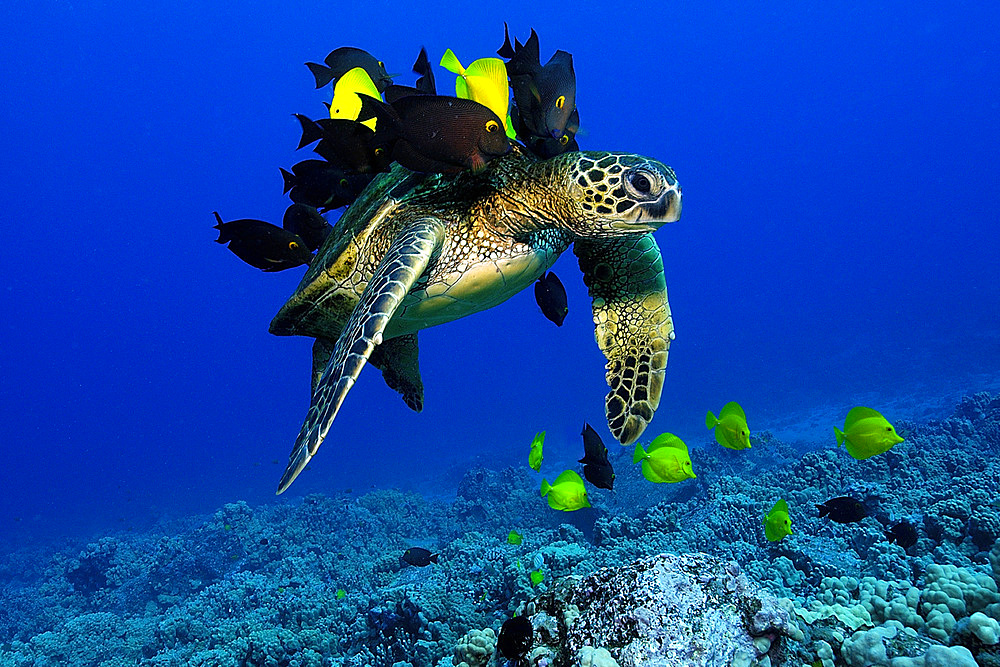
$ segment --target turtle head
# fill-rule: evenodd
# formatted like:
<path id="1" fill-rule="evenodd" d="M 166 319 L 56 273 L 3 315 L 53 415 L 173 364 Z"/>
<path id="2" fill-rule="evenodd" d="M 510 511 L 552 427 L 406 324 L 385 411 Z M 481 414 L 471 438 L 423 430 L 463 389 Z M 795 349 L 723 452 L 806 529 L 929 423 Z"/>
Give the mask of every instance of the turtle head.
<path id="1" fill-rule="evenodd" d="M 653 159 L 633 154 L 597 152 L 565 153 L 558 158 L 566 160 L 566 171 L 572 205 L 576 210 L 575 220 L 569 223 L 573 231 L 584 237 L 605 236 L 622 236 L 635 233 L 647 233 L 658 229 L 662 224 L 678 220 L 681 212 L 681 188 L 671 167 Z"/>

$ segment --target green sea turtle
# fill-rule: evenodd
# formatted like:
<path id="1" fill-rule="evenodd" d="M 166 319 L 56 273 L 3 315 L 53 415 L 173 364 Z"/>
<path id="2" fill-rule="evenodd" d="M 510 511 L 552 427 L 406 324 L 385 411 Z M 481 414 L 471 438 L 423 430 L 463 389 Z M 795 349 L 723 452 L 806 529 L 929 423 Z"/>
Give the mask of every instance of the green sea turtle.
<path id="1" fill-rule="evenodd" d="M 606 411 L 610 431 L 623 445 L 635 441 L 652 418 L 660 399 L 669 345 L 674 336 L 660 253 L 651 233 L 664 223 L 679 219 L 682 193 L 672 168 L 652 159 L 626 153 L 572 152 L 541 161 L 516 146 L 508 155 L 492 160 L 485 169 L 449 175 L 413 173 L 397 165 L 377 177 L 339 220 L 297 288 L 272 321 L 270 333 L 314 337 L 312 401 L 278 488 L 279 495 L 290 485 L 322 444 L 344 399 L 367 361 L 381 370 L 388 386 L 399 392 L 410 409 L 422 410 L 423 392 L 417 361 L 417 331 L 495 306 L 532 284 L 572 243 L 591 296 L 598 345 L 608 360 Z"/>

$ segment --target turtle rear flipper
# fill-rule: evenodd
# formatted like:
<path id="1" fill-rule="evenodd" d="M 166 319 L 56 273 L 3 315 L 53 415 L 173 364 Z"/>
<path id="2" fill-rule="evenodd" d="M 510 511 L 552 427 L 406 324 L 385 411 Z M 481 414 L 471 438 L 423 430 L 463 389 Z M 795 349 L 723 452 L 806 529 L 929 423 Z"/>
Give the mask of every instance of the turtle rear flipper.
<path id="1" fill-rule="evenodd" d="M 381 344 L 384 330 L 403 299 L 427 267 L 435 250 L 440 246 L 444 237 L 444 223 L 438 218 L 422 215 L 405 224 L 384 256 L 361 295 L 346 324 L 313 393 L 312 402 L 290 456 L 288 465 L 279 483 L 278 494 L 286 490 L 310 460 L 324 440 L 343 401 L 376 346 Z"/>
<path id="2" fill-rule="evenodd" d="M 675 338 L 659 248 L 650 233 L 614 238 L 576 240 L 574 247 L 592 302 L 597 343 L 608 360 L 606 378 L 611 390 L 606 397 L 606 414 L 610 431 L 624 445 L 634 443 L 652 419 L 660 400 L 670 342 Z"/>
<path id="3" fill-rule="evenodd" d="M 421 412 L 423 405 L 423 386 L 419 371 L 417 333 L 412 333 L 399 336 L 386 340 L 374 350 L 369 360 L 372 365 L 381 370 L 384 379 L 388 387 L 400 393 L 402 398 L 408 407 L 416 412 Z"/>
<path id="4" fill-rule="evenodd" d="M 398 336 L 384 341 L 374 349 L 368 361 L 372 365 L 382 371 L 383 377 L 388 387 L 400 393 L 402 398 L 408 407 L 416 412 L 422 411 L 423 403 L 423 386 L 419 371 L 417 333 Z M 311 392 L 314 393 L 329 360 L 333 353 L 335 344 L 322 339 L 316 339 L 313 348 L 313 360 Z"/>

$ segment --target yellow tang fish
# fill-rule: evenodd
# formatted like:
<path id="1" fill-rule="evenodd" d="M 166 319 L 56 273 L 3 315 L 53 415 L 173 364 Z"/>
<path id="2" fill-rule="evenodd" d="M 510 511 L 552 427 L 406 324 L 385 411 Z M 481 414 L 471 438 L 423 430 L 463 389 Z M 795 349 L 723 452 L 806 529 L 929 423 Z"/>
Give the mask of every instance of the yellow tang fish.
<path id="1" fill-rule="evenodd" d="M 572 470 L 566 470 L 557 477 L 554 483 L 550 485 L 547 480 L 543 479 L 540 490 L 541 496 L 546 497 L 551 508 L 563 511 L 574 511 L 584 507 L 590 507 L 583 481 L 579 474 Z"/>
<path id="2" fill-rule="evenodd" d="M 765 529 L 765 535 L 768 541 L 774 542 L 780 540 L 787 535 L 793 534 L 787 503 L 784 499 L 779 499 L 767 514 L 763 521 Z"/>
<path id="3" fill-rule="evenodd" d="M 643 449 L 641 444 L 637 443 L 633 456 L 633 463 L 642 462 L 642 474 L 648 480 L 655 483 L 672 482 L 679 482 L 689 478 L 695 478 L 688 449 L 685 443 L 675 435 L 668 433 L 663 433 L 652 441 L 647 450 Z"/>
<path id="4" fill-rule="evenodd" d="M 523 541 L 522 535 L 517 532 L 517 531 L 512 529 L 509 533 L 507 537 L 507 543 L 513 545 L 521 545 Z"/>
<path id="5" fill-rule="evenodd" d="M 545 431 L 542 431 L 534 436 L 531 446 L 528 461 L 531 468 L 536 471 L 539 471 L 543 458 L 543 446 L 545 435 Z"/>
<path id="6" fill-rule="evenodd" d="M 745 413 L 739 404 L 735 402 L 729 402 L 721 410 L 717 419 L 710 410 L 706 415 L 706 426 L 710 429 L 715 428 L 715 436 L 718 443 L 726 448 L 738 450 L 751 448 L 750 435 Z"/>
<path id="7" fill-rule="evenodd" d="M 851 409 L 846 418 L 844 431 L 834 427 L 838 448 L 846 442 L 847 452 L 856 459 L 863 460 L 887 451 L 897 444 L 905 439 L 897 434 L 894 428 L 879 412 L 870 408 L 858 406 Z"/>
<path id="8" fill-rule="evenodd" d="M 494 112 L 498 118 L 503 119 L 506 135 L 512 139 L 516 137 L 508 111 L 510 94 L 506 66 L 500 58 L 483 58 L 473 61 L 468 68 L 464 68 L 451 49 L 447 49 L 441 60 L 440 65 L 456 75 L 456 97 L 470 99 L 484 105 Z"/>
<path id="9" fill-rule="evenodd" d="M 361 100 L 359 95 L 366 95 L 381 101 L 381 95 L 372 79 L 365 69 L 360 67 L 354 67 L 338 79 L 334 87 L 334 95 L 330 107 L 330 118 L 337 119 L 357 120 L 361 107 Z M 361 123 L 375 130 L 376 118 L 370 118 Z"/>

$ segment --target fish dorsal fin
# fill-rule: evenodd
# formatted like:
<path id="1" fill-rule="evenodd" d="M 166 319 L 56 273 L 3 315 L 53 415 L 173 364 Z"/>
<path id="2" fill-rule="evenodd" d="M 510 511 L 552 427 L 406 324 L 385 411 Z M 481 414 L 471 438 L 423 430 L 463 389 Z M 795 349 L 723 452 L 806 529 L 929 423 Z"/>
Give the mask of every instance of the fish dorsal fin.
<path id="1" fill-rule="evenodd" d="M 744 411 L 738 403 L 734 402 L 729 402 L 721 409 L 719 416 L 720 420 L 724 417 L 730 415 L 735 415 L 741 418 L 746 423 L 746 416 Z"/>
<path id="2" fill-rule="evenodd" d="M 566 470 L 560 474 L 552 484 L 553 487 L 558 486 L 561 484 L 569 484 L 574 485 L 578 484 L 582 486 L 583 481 L 579 474 L 572 470 Z"/>
<path id="3" fill-rule="evenodd" d="M 688 452 L 686 444 L 678 437 L 670 433 L 663 433 L 655 438 L 649 445 L 646 450 L 649 455 L 656 451 L 662 449 L 673 449 L 679 451 Z"/>
<path id="4" fill-rule="evenodd" d="M 787 502 L 783 499 L 779 499 L 775 504 L 770 513 L 779 512 L 783 512 L 788 513 L 788 509 Z"/>
<path id="5" fill-rule="evenodd" d="M 863 419 L 874 418 L 884 419 L 884 417 L 877 411 L 871 408 L 860 406 L 858 406 L 851 409 L 846 417 L 845 426 L 845 430 L 849 430 L 852 425 Z"/>

